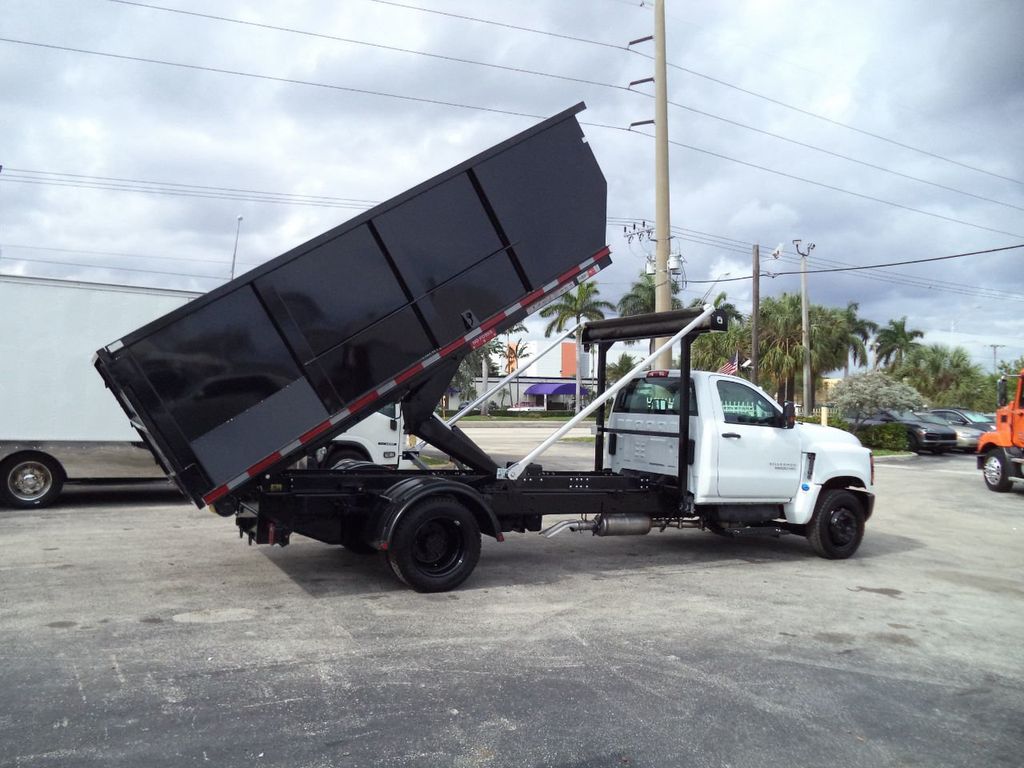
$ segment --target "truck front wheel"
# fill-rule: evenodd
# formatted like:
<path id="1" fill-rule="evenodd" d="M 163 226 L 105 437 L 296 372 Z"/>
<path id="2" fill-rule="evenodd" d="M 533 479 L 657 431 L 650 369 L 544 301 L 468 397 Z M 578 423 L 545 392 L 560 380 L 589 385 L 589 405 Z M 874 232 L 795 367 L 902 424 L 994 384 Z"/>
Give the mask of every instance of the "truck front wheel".
<path id="1" fill-rule="evenodd" d="M 983 467 L 983 476 L 987 487 L 991 490 L 997 492 L 1007 491 L 1012 485 L 1009 474 L 1010 470 L 1003 449 L 996 448 L 988 451 L 985 456 Z"/>
<path id="2" fill-rule="evenodd" d="M 827 491 L 819 498 L 816 510 L 807 528 L 807 538 L 820 556 L 830 559 L 844 559 L 853 555 L 859 547 L 864 534 L 865 518 L 862 504 L 856 495 L 847 490 L 833 489 Z"/>
<path id="3" fill-rule="evenodd" d="M 405 583 L 419 592 L 440 592 L 455 588 L 469 576 L 479 560 L 481 544 L 479 526 L 475 517 L 466 507 L 451 497 L 436 497 L 421 502 L 401 516 L 396 526 L 387 551 L 387 559 L 394 573 Z"/>
<path id="4" fill-rule="evenodd" d="M 65 479 L 65 474 L 59 462 L 49 456 L 39 453 L 16 454 L 0 463 L 0 476 L 2 480 L 0 487 L 0 499 L 9 506 L 22 509 L 44 507 L 50 504 L 60 495 Z"/>

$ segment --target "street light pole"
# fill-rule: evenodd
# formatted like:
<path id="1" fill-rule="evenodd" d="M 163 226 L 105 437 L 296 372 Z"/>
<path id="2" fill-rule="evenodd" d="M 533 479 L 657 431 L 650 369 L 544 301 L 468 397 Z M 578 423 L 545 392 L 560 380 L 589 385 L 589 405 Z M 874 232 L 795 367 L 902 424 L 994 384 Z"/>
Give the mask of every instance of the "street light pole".
<path id="1" fill-rule="evenodd" d="M 759 246 L 756 242 L 753 246 L 752 259 L 752 302 L 751 325 L 751 358 L 750 381 L 757 386 L 759 382 L 759 317 L 760 295 L 760 261 Z"/>
<path id="2" fill-rule="evenodd" d="M 989 344 L 985 346 L 988 346 L 992 348 L 993 358 L 993 374 L 997 373 L 997 349 L 1006 346 L 1002 344 Z"/>
<path id="3" fill-rule="evenodd" d="M 815 243 L 808 243 L 805 251 L 800 250 L 801 239 L 797 239 L 792 242 L 801 258 L 801 308 L 802 344 L 804 353 L 803 370 L 803 415 L 809 415 L 813 402 L 813 396 L 811 380 L 811 361 L 809 313 L 809 308 L 807 296 L 807 257 L 815 247 Z"/>
<path id="4" fill-rule="evenodd" d="M 236 234 L 232 256 L 230 279 L 234 279 L 235 274 L 237 250 L 241 223 L 244 220 L 242 215 L 237 215 Z"/>

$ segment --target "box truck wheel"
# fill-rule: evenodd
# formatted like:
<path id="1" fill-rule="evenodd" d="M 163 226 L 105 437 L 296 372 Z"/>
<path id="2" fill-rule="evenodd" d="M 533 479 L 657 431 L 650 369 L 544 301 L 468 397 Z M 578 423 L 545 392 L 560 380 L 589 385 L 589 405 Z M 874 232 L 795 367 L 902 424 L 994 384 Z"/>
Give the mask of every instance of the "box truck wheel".
<path id="1" fill-rule="evenodd" d="M 833 489 L 824 492 L 819 498 L 816 510 L 807 528 L 807 538 L 820 556 L 830 559 L 844 559 L 853 555 L 859 546 L 863 537 L 865 525 L 865 518 L 862 504 L 856 495 L 847 490 Z"/>
<path id="2" fill-rule="evenodd" d="M 327 469 L 335 468 L 338 463 L 345 460 L 358 461 L 368 461 L 369 458 L 366 453 L 357 448 L 345 446 L 338 446 L 329 448 L 321 467 Z"/>
<path id="3" fill-rule="evenodd" d="M 0 476 L 2 480 L 0 487 L 0 497 L 7 505 L 17 508 L 37 508 L 49 505 L 59 496 L 66 478 L 64 471 L 59 462 L 46 454 L 36 453 L 21 453 L 9 457 L 0 464 Z"/>
<path id="4" fill-rule="evenodd" d="M 437 496 L 420 502 L 403 514 L 397 522 L 387 552 L 387 559 L 394 573 L 405 583 L 420 592 L 440 592 L 455 588 L 469 576 L 479 560 L 481 544 L 479 525 L 473 513 L 454 498 L 447 496 Z"/>

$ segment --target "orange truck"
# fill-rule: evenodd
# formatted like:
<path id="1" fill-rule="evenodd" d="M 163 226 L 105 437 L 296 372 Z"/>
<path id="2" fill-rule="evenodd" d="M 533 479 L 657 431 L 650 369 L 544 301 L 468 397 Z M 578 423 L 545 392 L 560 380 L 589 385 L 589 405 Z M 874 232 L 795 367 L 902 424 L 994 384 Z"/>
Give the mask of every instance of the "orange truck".
<path id="1" fill-rule="evenodd" d="M 1001 492 L 1009 490 L 1014 483 L 1024 483 L 1024 368 L 1018 374 L 1001 377 L 998 383 L 998 407 L 995 420 L 997 430 L 984 434 L 979 440 L 977 451 L 978 468 L 982 470 L 985 483 L 991 491 Z M 1016 381 L 1015 391 L 1012 397 L 1008 397 L 1008 381 Z"/>

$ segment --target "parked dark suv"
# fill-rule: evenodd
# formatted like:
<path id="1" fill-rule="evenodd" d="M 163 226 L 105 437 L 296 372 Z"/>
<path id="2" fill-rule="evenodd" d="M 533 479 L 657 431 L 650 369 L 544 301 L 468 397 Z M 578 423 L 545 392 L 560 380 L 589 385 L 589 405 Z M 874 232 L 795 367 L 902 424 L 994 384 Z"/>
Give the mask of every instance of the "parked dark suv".
<path id="1" fill-rule="evenodd" d="M 862 422 L 865 425 L 872 425 L 890 423 L 899 423 L 906 427 L 910 451 L 917 453 L 928 451 L 938 454 L 953 450 L 957 447 L 957 435 L 953 428 L 937 415 L 915 413 L 910 411 L 882 410 Z"/>

